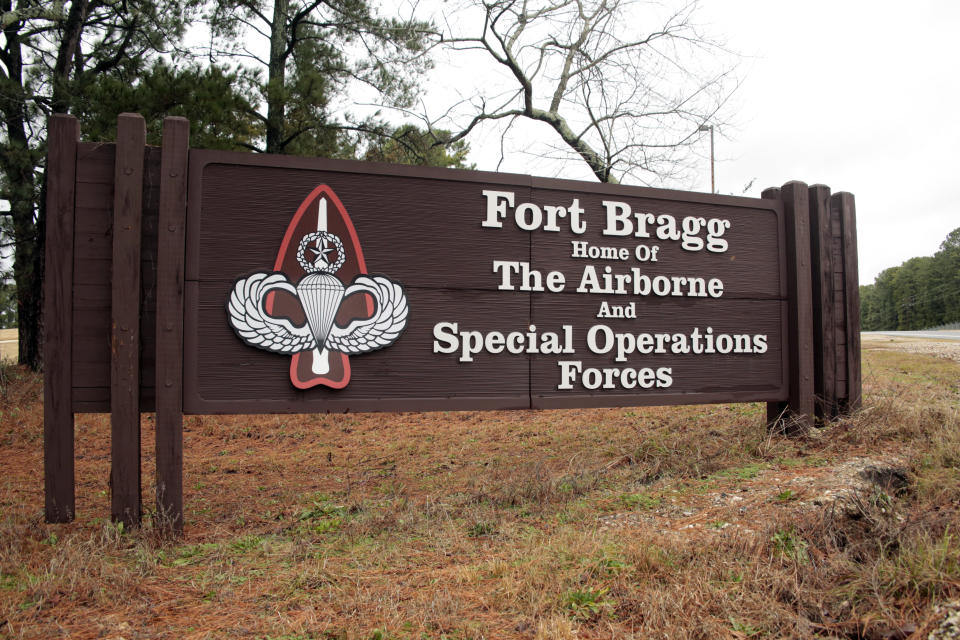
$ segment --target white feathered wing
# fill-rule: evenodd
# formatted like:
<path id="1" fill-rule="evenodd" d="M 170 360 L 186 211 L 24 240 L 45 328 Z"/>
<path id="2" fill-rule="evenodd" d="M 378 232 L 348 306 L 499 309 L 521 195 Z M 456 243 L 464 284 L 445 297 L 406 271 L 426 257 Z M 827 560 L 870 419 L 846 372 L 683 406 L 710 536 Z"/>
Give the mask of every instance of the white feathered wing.
<path id="1" fill-rule="evenodd" d="M 249 345 L 269 351 L 289 354 L 316 349 L 317 345 L 307 323 L 297 326 L 286 319 L 269 316 L 265 310 L 266 295 L 275 290 L 283 290 L 296 297 L 297 290 L 282 273 L 265 273 L 261 272 L 236 281 L 227 304 L 230 324 L 239 337 Z M 381 276 L 372 277 L 361 275 L 344 291 L 344 297 L 357 293 L 369 293 L 374 299 L 376 308 L 372 317 L 353 321 L 344 328 L 334 324 L 324 346 L 350 355 L 364 353 L 388 346 L 395 342 L 405 328 L 409 310 L 406 298 L 401 285 Z"/>
<path id="2" fill-rule="evenodd" d="M 273 352 L 293 354 L 300 351 L 311 350 L 317 346 L 307 323 L 301 326 L 294 325 L 288 319 L 271 317 L 265 311 L 266 296 L 273 290 L 282 290 L 296 296 L 296 290 L 283 273 L 266 273 L 260 272 L 237 281 L 228 301 L 228 311 L 230 323 L 237 335 L 249 345 Z"/>
<path id="3" fill-rule="evenodd" d="M 401 285 L 385 277 L 361 275 L 357 277 L 344 293 L 344 298 L 357 293 L 367 292 L 374 298 L 376 308 L 371 318 L 352 321 L 345 327 L 334 325 L 325 343 L 327 348 L 349 354 L 359 354 L 386 347 L 395 342 L 405 328 L 409 310 L 406 298 Z"/>

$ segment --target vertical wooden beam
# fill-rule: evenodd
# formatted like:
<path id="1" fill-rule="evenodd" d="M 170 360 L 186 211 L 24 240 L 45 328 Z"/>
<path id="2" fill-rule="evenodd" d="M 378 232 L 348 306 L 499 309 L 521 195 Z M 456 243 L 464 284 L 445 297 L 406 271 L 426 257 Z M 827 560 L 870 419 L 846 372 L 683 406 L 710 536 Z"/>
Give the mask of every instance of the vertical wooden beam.
<path id="1" fill-rule="evenodd" d="M 833 325 L 832 329 L 833 341 L 836 346 L 835 353 L 836 359 L 835 378 L 838 413 L 847 403 L 848 386 L 847 382 L 846 335 L 846 318 L 844 294 L 843 239 L 842 223 L 840 211 L 831 205 L 830 210 L 830 220 L 832 237 L 831 256 L 833 271 L 832 287 L 833 291 Z"/>
<path id="2" fill-rule="evenodd" d="M 788 402 L 785 411 L 781 406 L 779 414 L 774 413 L 777 407 L 768 405 L 768 424 L 789 434 L 802 432 L 813 426 L 815 417 L 812 290 L 810 247 L 809 197 L 807 185 L 801 182 L 793 181 L 785 184 L 778 192 L 784 204 L 789 315 L 788 319 L 789 369 L 790 373 Z M 775 190 L 768 190 L 763 193 L 764 198 L 773 197 Z"/>
<path id="3" fill-rule="evenodd" d="M 48 122 L 48 136 L 44 295 L 44 465 L 45 515 L 47 522 L 68 522 L 75 517 L 74 458 L 74 421 L 72 405 L 72 339 L 74 228 L 77 145 L 80 131 L 78 121 L 71 116 L 56 114 Z"/>
<path id="4" fill-rule="evenodd" d="M 815 413 L 813 345 L 812 283 L 810 249 L 809 198 L 807 185 L 798 181 L 791 181 L 782 186 L 781 192 L 784 205 L 786 226 L 788 287 L 790 314 L 789 320 L 790 348 L 793 374 L 789 385 L 790 393 L 789 401 L 790 413 L 786 426 L 787 431 L 802 430 L 813 426 Z"/>
<path id="5" fill-rule="evenodd" d="M 767 424 L 769 428 L 777 428 L 782 422 L 787 410 L 787 402 L 777 401 L 779 402 L 767 402 Z M 776 200 L 778 201 L 782 199 L 781 189 L 774 187 L 765 189 L 761 195 L 761 199 Z M 788 368 L 792 375 L 793 368 L 792 363 Z M 783 355 L 789 360 L 790 356 L 789 352 Z"/>
<path id="6" fill-rule="evenodd" d="M 171 533 L 182 534 L 183 524 L 182 445 L 183 440 L 182 419 L 183 313 L 187 171 L 189 147 L 189 121 L 179 117 L 169 117 L 164 120 L 162 146 L 158 233 L 157 294 L 156 431 L 156 501 L 158 524 Z"/>
<path id="7" fill-rule="evenodd" d="M 831 204 L 839 213 L 842 225 L 843 241 L 844 299 L 845 303 L 847 386 L 847 410 L 855 410 L 860 408 L 862 401 L 862 388 L 860 322 L 860 306 L 855 201 L 852 194 L 841 192 L 831 197 Z"/>
<path id="8" fill-rule="evenodd" d="M 112 432 L 111 455 L 112 518 L 127 525 L 139 525 L 142 513 L 140 487 L 140 411 L 139 406 L 141 254 L 141 233 L 145 139 L 145 123 L 141 115 L 124 113 L 118 117 L 114 188 L 112 275 L 111 421 Z"/>
<path id="9" fill-rule="evenodd" d="M 814 385 L 816 401 L 816 415 L 819 420 L 830 420 L 836 416 L 837 408 L 836 375 L 836 343 L 834 329 L 833 263 L 832 256 L 832 234 L 830 210 L 830 188 L 824 185 L 812 185 L 808 192 L 809 203 L 812 274 Z"/>

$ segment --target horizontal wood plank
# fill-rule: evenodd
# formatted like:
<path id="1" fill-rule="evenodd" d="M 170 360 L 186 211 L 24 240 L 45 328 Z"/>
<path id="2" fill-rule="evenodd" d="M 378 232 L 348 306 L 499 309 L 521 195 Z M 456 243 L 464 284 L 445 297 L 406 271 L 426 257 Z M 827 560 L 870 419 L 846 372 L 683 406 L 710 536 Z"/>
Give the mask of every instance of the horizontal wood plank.
<path id="1" fill-rule="evenodd" d="M 538 402 L 590 392 L 554 393 L 556 357 L 480 353 L 469 363 L 439 352 L 437 328 L 449 322 L 476 341 L 490 332 L 524 332 L 534 323 L 544 332 L 575 324 L 578 342 L 597 319 L 599 306 L 632 303 L 642 309 L 637 331 L 661 312 L 667 323 L 705 331 L 709 324 L 763 335 L 770 344 L 762 356 L 689 358 L 680 366 L 679 385 L 661 395 L 709 402 L 726 391 L 744 393 L 752 399 L 782 399 L 786 388 L 783 302 L 787 296 L 783 206 L 781 202 L 511 176 L 474 174 L 412 168 L 362 167 L 349 163 L 192 151 L 187 233 L 184 408 L 187 412 L 262 411 L 306 411 L 457 407 L 531 405 L 531 384 Z M 231 331 L 225 304 L 235 281 L 255 272 L 286 271 L 295 283 L 303 273 L 289 245 L 317 229 L 316 193 L 324 193 L 327 230 L 349 240 L 347 254 L 361 247 L 366 270 L 403 284 L 411 310 L 405 333 L 394 345 L 380 351 L 349 357 L 351 375 L 348 387 L 299 389 L 290 380 L 291 359 L 247 346 Z M 589 265 L 599 277 L 616 276 L 641 283 L 627 295 L 588 292 Z M 623 235 L 610 216 L 617 206 L 651 218 L 650 230 Z M 615 260 L 579 257 L 576 240 L 617 252 Z M 550 274 L 563 279 L 562 292 L 530 295 Z M 347 285 L 360 268 L 349 254 L 339 278 Z M 295 297 L 282 312 L 298 325 L 305 321 Z M 642 292 L 642 278 L 658 278 L 657 291 Z M 646 261 L 635 251 L 641 243 L 657 249 Z M 659 291 L 664 283 L 687 287 L 687 293 Z M 718 285 L 712 297 L 700 290 L 709 280 Z M 341 203 L 351 221 L 346 227 L 339 214 Z"/>
<path id="2" fill-rule="evenodd" d="M 555 296 L 540 294 L 533 297 L 533 323 L 540 330 L 559 331 L 563 324 L 571 324 L 575 354 L 540 355 L 533 357 L 531 390 L 535 400 L 603 396 L 636 396 L 640 398 L 674 395 L 683 396 L 694 404 L 698 393 L 710 398 L 725 393 L 747 392 L 753 400 L 770 400 L 787 397 L 787 382 L 782 365 L 787 336 L 782 335 L 782 302 L 775 300 L 714 300 L 693 304 L 687 301 L 667 300 L 650 301 L 636 307 L 636 319 L 595 319 L 598 303 L 581 296 Z M 641 388 L 634 380 L 619 377 L 624 370 L 669 369 L 669 385 Z M 615 372 L 599 376 L 609 388 L 588 389 L 591 378 L 582 376 L 587 369 Z M 592 345 L 603 353 L 594 353 L 589 344 L 592 331 Z M 572 385 L 571 389 L 558 389 L 566 382 Z M 737 347 L 745 352 L 735 353 Z"/>
<path id="3" fill-rule="evenodd" d="M 351 357 L 351 380 L 345 389 L 316 388 L 299 391 L 290 382 L 291 357 L 246 346 L 238 339 L 228 323 L 224 307 L 232 282 L 187 283 L 186 316 L 185 412 L 227 412 L 232 405 L 246 406 L 245 402 L 254 397 L 262 400 L 261 409 L 272 412 L 365 410 L 368 402 L 377 401 L 383 406 L 413 406 L 402 402 L 409 398 L 484 398 L 503 402 L 497 406 L 528 406 L 528 363 L 525 358 L 506 356 L 489 358 L 462 367 L 455 356 L 433 358 L 433 319 L 451 316 L 449 309 L 469 309 L 463 320 L 470 330 L 485 331 L 529 326 L 529 297 L 521 293 L 506 297 L 491 292 L 417 289 L 408 288 L 406 292 L 412 311 L 405 333 L 389 348 Z"/>
<path id="4" fill-rule="evenodd" d="M 781 243 L 783 224 L 782 215 L 777 205 L 771 204 L 766 209 L 759 207 L 736 207 L 725 204 L 693 203 L 644 197 L 610 199 L 609 195 L 593 193 L 572 194 L 568 191 L 540 189 L 533 192 L 533 201 L 569 207 L 575 194 L 579 207 L 585 210 L 586 231 L 581 234 L 562 232 L 532 234 L 532 265 L 543 272 L 555 270 L 564 274 L 570 292 L 582 281 L 585 265 L 595 265 L 601 270 L 609 266 L 614 274 L 626 273 L 633 268 L 648 276 L 715 278 L 723 282 L 723 298 L 728 299 L 782 299 L 786 298 L 785 277 L 780 270 Z M 715 240 L 727 242 L 728 250 L 714 252 L 707 249 L 708 230 L 701 228 L 689 235 L 689 246 L 702 246 L 699 250 L 684 249 L 681 241 L 664 241 L 656 236 L 657 223 L 638 224 L 635 219 L 636 214 L 674 217 L 679 231 L 684 217 L 730 223 Z M 607 225 L 604 202 L 623 202 L 634 215 L 628 225 L 613 225 L 616 231 L 633 230 L 629 235 L 604 235 Z M 617 251 L 628 257 L 624 260 L 595 259 L 577 257 L 592 248 L 596 253 Z M 650 254 L 645 250 L 656 251 L 648 261 L 641 260 Z M 635 237 L 639 231 L 650 237 Z"/>
<path id="5" fill-rule="evenodd" d="M 109 143 L 80 143 L 78 154 L 77 201 L 83 204 L 76 209 L 73 263 L 73 364 L 71 368 L 76 411 L 109 411 L 109 393 L 105 405 L 79 400 L 77 390 L 110 385 L 110 360 L 113 266 L 113 218 L 116 145 Z M 160 152 L 158 148 L 147 147 L 144 153 L 142 179 L 140 275 L 140 361 L 141 399 L 152 398 L 154 375 L 157 241 L 159 198 Z"/>

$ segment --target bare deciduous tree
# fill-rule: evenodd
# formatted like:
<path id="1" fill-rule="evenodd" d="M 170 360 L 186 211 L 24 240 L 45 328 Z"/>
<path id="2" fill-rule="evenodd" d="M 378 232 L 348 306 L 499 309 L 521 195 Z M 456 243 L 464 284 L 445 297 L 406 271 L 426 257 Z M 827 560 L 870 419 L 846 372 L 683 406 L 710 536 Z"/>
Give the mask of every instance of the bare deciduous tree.
<path id="1" fill-rule="evenodd" d="M 698 127 L 707 122 L 720 126 L 721 110 L 735 86 L 733 54 L 704 36 L 694 23 L 695 1 L 672 10 L 659 3 L 624 0 L 464 0 L 468 6 L 458 8 L 455 25 L 447 21 L 442 41 L 459 56 L 469 56 L 503 72 L 503 83 L 495 93 L 481 88 L 439 118 L 424 117 L 429 127 L 443 127 L 454 132 L 447 142 L 460 140 L 491 121 L 534 121 L 548 125 L 558 148 L 586 163 L 598 180 L 611 183 L 627 179 L 644 184 L 664 181 L 682 172 L 689 145 L 699 139 Z M 509 126 L 501 130 L 508 136 Z"/>

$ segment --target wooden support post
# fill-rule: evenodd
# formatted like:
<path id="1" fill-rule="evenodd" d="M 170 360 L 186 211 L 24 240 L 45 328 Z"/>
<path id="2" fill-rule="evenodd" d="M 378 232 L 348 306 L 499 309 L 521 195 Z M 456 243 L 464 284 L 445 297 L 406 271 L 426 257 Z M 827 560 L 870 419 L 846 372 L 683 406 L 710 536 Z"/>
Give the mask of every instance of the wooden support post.
<path id="1" fill-rule="evenodd" d="M 813 326 L 808 186 L 801 182 L 788 182 L 779 190 L 767 189 L 761 197 L 772 198 L 778 193 L 784 204 L 789 318 L 788 326 L 789 362 L 789 399 L 785 408 L 779 403 L 768 403 L 768 422 L 772 428 L 782 430 L 789 434 L 802 432 L 813 426 L 815 413 L 813 345 Z"/>
<path id="2" fill-rule="evenodd" d="M 767 402 L 767 417 L 766 421 L 769 428 L 774 429 L 781 425 L 784 416 L 787 410 L 787 402 Z M 779 188 L 773 187 L 764 190 L 761 195 L 761 199 L 774 200 L 782 200 L 781 191 Z M 789 359 L 790 355 L 788 353 L 783 356 Z M 792 372 L 792 365 L 787 370 Z"/>
<path id="3" fill-rule="evenodd" d="M 145 140 L 145 123 L 141 115 L 124 113 L 118 117 L 114 189 L 112 275 L 111 412 L 112 441 L 111 446 L 112 465 L 111 476 L 112 498 L 111 513 L 113 520 L 129 525 L 137 525 L 141 522 L 140 465 L 140 374 L 141 229 Z"/>
<path id="4" fill-rule="evenodd" d="M 842 192 L 834 195 L 831 199 L 831 208 L 838 212 L 842 226 L 842 239 L 844 283 L 843 287 L 845 308 L 847 384 L 845 410 L 852 411 L 860 408 L 862 401 L 861 347 L 860 334 L 860 305 L 855 201 L 852 194 Z"/>
<path id="5" fill-rule="evenodd" d="M 169 117 L 164 120 L 161 161 L 161 177 L 159 203 L 157 283 L 156 440 L 156 502 L 158 522 L 168 533 L 181 534 L 183 529 L 182 445 L 182 385 L 185 234 L 188 154 L 189 150 L 189 121 L 179 117 Z"/>
<path id="6" fill-rule="evenodd" d="M 69 522 L 75 517 L 74 458 L 74 421 L 72 403 L 72 365 L 74 226 L 77 148 L 80 130 L 78 121 L 72 116 L 57 114 L 49 118 L 48 137 L 44 296 L 44 458 L 45 514 L 47 522 Z"/>
<path id="7" fill-rule="evenodd" d="M 830 209 L 830 188 L 824 185 L 812 185 L 808 192 L 809 200 L 812 276 L 814 381 L 816 404 L 816 416 L 820 421 L 833 419 L 837 413 L 836 368 L 836 343 L 834 329 L 835 319 L 833 280 L 834 272 L 832 257 L 832 233 Z"/>

